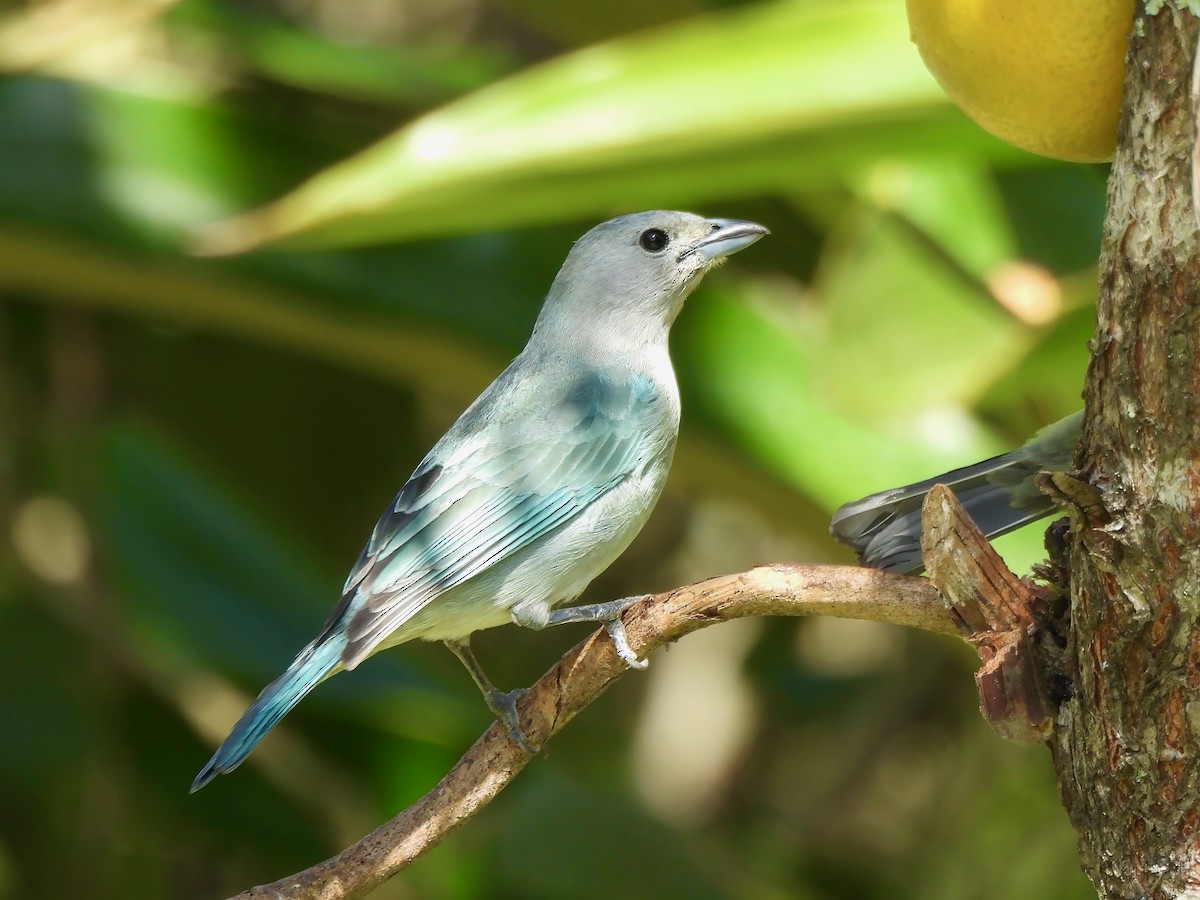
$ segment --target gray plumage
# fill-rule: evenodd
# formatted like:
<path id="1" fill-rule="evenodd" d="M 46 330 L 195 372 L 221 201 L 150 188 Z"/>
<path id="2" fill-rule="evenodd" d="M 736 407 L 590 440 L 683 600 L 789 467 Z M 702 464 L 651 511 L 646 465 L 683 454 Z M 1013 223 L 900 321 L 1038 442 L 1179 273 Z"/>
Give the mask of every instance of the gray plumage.
<path id="1" fill-rule="evenodd" d="M 863 566 L 913 574 L 923 569 L 920 543 L 922 506 L 926 495 L 936 483 L 950 487 L 972 519 L 989 538 L 997 537 L 1054 512 L 1056 506 L 1033 482 L 1040 471 L 1065 471 L 1070 467 L 1082 424 L 1082 411 L 1043 428 L 1025 445 L 1008 453 L 907 486 L 878 493 L 842 506 L 831 519 L 830 532 L 837 540 L 855 549 Z"/>
<path id="2" fill-rule="evenodd" d="M 380 519 L 345 583 L 341 598 L 317 637 L 245 713 L 192 785 L 196 791 L 219 773 L 234 769 L 273 725 L 322 679 L 357 665 L 377 651 L 416 638 L 445 641 L 461 659 L 514 739 L 526 746 L 515 712 L 514 695 L 496 691 L 469 650 L 471 632 L 511 622 L 535 628 L 571 621 L 604 621 L 623 660 L 643 666 L 627 645 L 619 617 L 629 600 L 562 610 L 625 549 L 645 523 L 662 490 L 673 455 L 680 414 L 679 396 L 667 347 L 670 328 L 688 295 L 711 268 L 768 232 L 754 223 L 704 218 L 685 212 L 655 211 L 616 218 L 592 229 L 574 245 L 553 283 L 527 346 L 432 448 Z"/>

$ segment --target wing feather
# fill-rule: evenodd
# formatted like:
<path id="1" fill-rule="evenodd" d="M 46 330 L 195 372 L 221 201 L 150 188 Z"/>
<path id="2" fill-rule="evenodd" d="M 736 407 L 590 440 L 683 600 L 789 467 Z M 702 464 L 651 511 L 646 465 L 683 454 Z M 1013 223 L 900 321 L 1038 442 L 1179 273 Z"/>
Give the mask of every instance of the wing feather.
<path id="1" fill-rule="evenodd" d="M 596 372 L 578 380 L 549 414 L 532 426 L 486 427 L 486 441 L 472 440 L 452 429 L 414 474 L 379 521 L 346 585 L 340 617 L 331 617 L 330 628 L 343 625 L 348 642 L 341 661 L 349 669 L 366 657 L 390 634 L 443 593 L 475 577 L 565 525 L 663 451 L 660 393 L 648 378 L 637 376 L 622 381 Z"/>

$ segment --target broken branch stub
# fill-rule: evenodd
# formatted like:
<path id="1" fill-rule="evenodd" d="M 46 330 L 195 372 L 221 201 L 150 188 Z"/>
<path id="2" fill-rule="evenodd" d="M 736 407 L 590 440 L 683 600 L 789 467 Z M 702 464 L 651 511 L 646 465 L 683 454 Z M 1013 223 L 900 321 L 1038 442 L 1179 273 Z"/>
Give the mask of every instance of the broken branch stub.
<path id="1" fill-rule="evenodd" d="M 922 551 L 925 567 L 965 638 L 977 648 L 983 664 L 975 676 L 981 700 L 981 713 L 999 736 L 1020 743 L 1045 742 L 1053 731 L 1055 710 L 1041 682 L 1030 632 L 1036 625 L 1034 591 L 1010 571 L 947 487 L 938 484 L 929 492 L 923 507 Z"/>

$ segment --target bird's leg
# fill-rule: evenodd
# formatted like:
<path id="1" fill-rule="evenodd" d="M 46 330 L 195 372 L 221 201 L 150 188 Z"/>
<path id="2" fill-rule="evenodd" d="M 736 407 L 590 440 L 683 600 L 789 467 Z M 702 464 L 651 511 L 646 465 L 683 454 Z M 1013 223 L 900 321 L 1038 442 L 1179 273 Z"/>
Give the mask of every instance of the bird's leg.
<path id="1" fill-rule="evenodd" d="M 528 739 L 520 725 L 516 704 L 517 700 L 526 693 L 525 689 L 517 689 L 507 692 L 500 691 L 491 683 L 471 649 L 468 636 L 460 639 L 444 641 L 445 645 L 457 656 L 469 673 L 484 697 L 486 704 L 496 717 L 505 727 L 511 739 L 527 753 L 534 754 L 540 752 L 540 747 L 535 747 Z"/>
<path id="2" fill-rule="evenodd" d="M 647 667 L 648 661 L 638 657 L 629 644 L 621 615 L 629 608 L 639 602 L 646 599 L 648 595 L 641 595 L 608 602 L 565 608 L 551 611 L 543 627 L 576 622 L 603 622 L 618 655 L 629 667 L 641 670 Z M 518 624 L 526 624 L 519 620 Z"/>

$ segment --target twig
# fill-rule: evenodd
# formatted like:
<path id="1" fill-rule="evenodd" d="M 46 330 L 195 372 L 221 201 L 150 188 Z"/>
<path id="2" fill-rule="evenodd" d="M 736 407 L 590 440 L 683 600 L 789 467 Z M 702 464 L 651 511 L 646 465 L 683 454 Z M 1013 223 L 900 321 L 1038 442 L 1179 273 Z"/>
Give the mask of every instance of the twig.
<path id="1" fill-rule="evenodd" d="M 625 622 L 631 647 L 643 656 L 692 631 L 733 618 L 763 615 L 825 615 L 905 625 L 946 635 L 960 634 L 937 592 L 929 580 L 849 567 L 777 565 L 756 568 L 744 573 L 719 577 L 651 597 L 626 613 Z M 432 790 L 394 818 L 336 856 L 292 876 L 240 893 L 235 900 L 346 900 L 361 897 L 412 862 L 484 808 L 533 758 L 513 743 L 501 725 L 493 724 Z M 526 693 L 518 704 L 523 730 L 534 744 L 544 744 L 627 670 L 601 629 L 572 649 Z"/>

